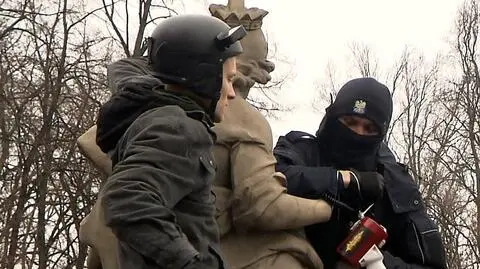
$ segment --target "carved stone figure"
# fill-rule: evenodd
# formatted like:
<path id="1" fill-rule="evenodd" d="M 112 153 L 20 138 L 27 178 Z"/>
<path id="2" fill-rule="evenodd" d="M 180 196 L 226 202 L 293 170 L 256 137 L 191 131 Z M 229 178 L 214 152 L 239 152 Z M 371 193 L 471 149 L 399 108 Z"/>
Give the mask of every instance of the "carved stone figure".
<path id="1" fill-rule="evenodd" d="M 218 135 L 214 153 L 218 168 L 214 189 L 217 199 L 218 223 L 220 227 L 222 251 L 230 268 L 290 268 L 323 268 L 323 264 L 311 246 L 302 236 L 301 228 L 307 225 L 328 220 L 332 211 L 324 201 L 304 199 L 288 195 L 285 188 L 285 178 L 283 174 L 275 172 L 276 161 L 272 153 L 273 141 L 270 125 L 263 115 L 245 100 L 252 86 L 256 83 L 265 84 L 271 80 L 270 72 L 274 71 L 274 64 L 267 60 L 268 46 L 262 28 L 263 19 L 269 12 L 258 8 L 245 8 L 243 0 L 229 0 L 227 6 L 212 4 L 209 9 L 212 15 L 221 19 L 231 26 L 243 25 L 249 32 L 247 36 L 241 41 L 245 51 L 238 57 L 237 66 L 240 72 L 234 85 L 236 92 L 243 98 L 237 98 L 231 102 L 224 121 L 213 128 Z"/>

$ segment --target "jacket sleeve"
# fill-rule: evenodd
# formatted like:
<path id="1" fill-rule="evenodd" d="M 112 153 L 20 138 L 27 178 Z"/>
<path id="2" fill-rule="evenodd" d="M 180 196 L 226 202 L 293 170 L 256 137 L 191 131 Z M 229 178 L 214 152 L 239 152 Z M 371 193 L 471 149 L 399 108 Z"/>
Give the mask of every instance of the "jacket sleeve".
<path id="1" fill-rule="evenodd" d="M 176 117 L 155 117 L 153 121 L 149 114 L 156 110 L 148 112 L 135 121 L 119 143 L 119 151 L 120 161 L 115 165 L 111 175 L 100 194 L 105 210 L 105 217 L 107 225 L 111 227 L 118 239 L 125 242 L 143 256 L 148 257 L 160 265 L 171 264 L 171 268 L 181 268 L 199 254 L 176 223 L 176 217 L 172 209 L 180 200 L 188 195 L 202 184 L 199 176 L 201 172 L 200 155 L 195 149 L 189 134 L 208 134 L 206 130 L 200 130 L 203 126 L 194 130 Z"/>
<path id="2" fill-rule="evenodd" d="M 148 86 L 153 88 L 159 85 L 164 84 L 161 81 L 153 76 L 153 71 L 148 64 L 148 61 L 146 57 L 133 57 L 131 58 L 125 58 L 117 61 L 111 64 L 107 68 L 107 74 L 109 86 L 111 93 L 113 94 L 119 91 L 124 87 L 126 83 L 136 83 Z"/>
<path id="3" fill-rule="evenodd" d="M 397 225 L 392 232 L 392 250 L 384 253 L 384 263 L 387 268 L 402 269 L 446 269 L 445 249 L 439 232 L 436 224 L 429 217 L 424 210 L 415 211 L 403 214 L 401 219 L 395 222 Z"/>
<path id="4" fill-rule="evenodd" d="M 339 183 L 337 170 L 332 167 L 322 166 L 311 166 L 307 165 L 305 153 L 300 147 L 300 144 L 290 139 L 289 140 L 288 135 L 280 137 L 274 149 L 274 154 L 277 160 L 276 170 L 282 173 L 286 176 L 288 193 L 292 195 L 307 198 L 318 198 L 326 194 L 336 196 L 337 194 Z"/>
<path id="5" fill-rule="evenodd" d="M 234 205 L 232 209 L 234 224 L 237 228 L 247 229 L 251 227 L 256 229 L 267 230 L 272 230 L 295 229 L 316 223 L 328 221 L 331 214 L 331 208 L 324 200 L 311 200 L 293 196 L 286 193 L 285 182 L 285 178 L 283 174 L 275 171 L 275 167 L 276 161 L 271 148 L 269 149 L 265 144 L 260 141 L 247 141 L 243 140 L 238 142 L 233 145 L 231 155 L 231 160 L 232 178 L 234 186 Z"/>

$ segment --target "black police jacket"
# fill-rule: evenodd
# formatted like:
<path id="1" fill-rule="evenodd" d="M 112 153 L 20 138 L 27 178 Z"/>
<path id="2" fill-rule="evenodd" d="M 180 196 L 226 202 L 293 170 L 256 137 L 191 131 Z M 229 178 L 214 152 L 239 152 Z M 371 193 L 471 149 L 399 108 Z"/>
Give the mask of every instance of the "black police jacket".
<path id="1" fill-rule="evenodd" d="M 396 162 L 393 155 L 386 145 L 382 144 L 378 154 L 377 161 L 382 168 L 381 172 L 385 179 L 385 189 L 387 194 L 382 201 L 377 202 L 371 216 L 388 230 L 387 244 L 382 248 L 386 268 L 409 268 L 414 269 L 425 268 L 446 269 L 445 250 L 437 226 L 427 214 L 418 187 L 408 172 L 406 166 Z M 317 199 L 326 196 L 337 197 L 339 190 L 336 168 L 326 165 L 316 137 L 304 132 L 293 131 L 284 136 L 280 137 L 274 150 L 274 154 L 277 159 L 277 171 L 284 173 L 287 178 L 287 189 L 290 194 L 306 198 Z M 330 221 L 305 227 L 307 237 L 321 258 L 327 269 L 332 268 L 341 259 L 334 250 L 347 235 L 353 220 L 350 214 L 345 214 L 342 208 L 335 207 Z"/>

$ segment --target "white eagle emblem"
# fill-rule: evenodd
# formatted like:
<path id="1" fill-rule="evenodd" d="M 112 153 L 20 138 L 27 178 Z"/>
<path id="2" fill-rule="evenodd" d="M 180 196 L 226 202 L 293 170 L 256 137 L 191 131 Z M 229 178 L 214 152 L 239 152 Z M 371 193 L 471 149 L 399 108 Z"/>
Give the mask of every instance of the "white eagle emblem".
<path id="1" fill-rule="evenodd" d="M 360 114 L 364 114 L 365 112 L 367 102 L 363 100 L 356 100 L 353 108 L 353 112 Z"/>

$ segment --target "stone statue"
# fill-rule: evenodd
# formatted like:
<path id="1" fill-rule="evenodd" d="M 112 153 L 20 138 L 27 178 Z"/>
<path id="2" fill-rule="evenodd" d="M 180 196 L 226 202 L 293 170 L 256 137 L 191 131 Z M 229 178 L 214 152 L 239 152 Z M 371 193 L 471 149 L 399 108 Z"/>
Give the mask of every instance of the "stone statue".
<path id="1" fill-rule="evenodd" d="M 229 268 L 277 268 L 281 269 L 312 268 L 323 268 L 322 262 L 311 246 L 302 236 L 303 227 L 311 224 L 328 220 L 332 209 L 322 200 L 308 200 L 286 194 L 284 174 L 275 172 L 276 161 L 272 153 L 273 141 L 270 125 L 263 115 L 245 100 L 254 83 L 265 84 L 271 80 L 270 72 L 274 71 L 274 64 L 267 60 L 268 46 L 262 28 L 263 19 L 269 12 L 258 8 L 246 8 L 243 0 L 229 0 L 227 6 L 212 4 L 209 8 L 211 14 L 232 26 L 243 25 L 248 31 L 248 35 L 241 41 L 245 51 L 238 57 L 237 66 L 240 73 L 234 84 L 236 93 L 242 97 L 232 100 L 224 121 L 213 128 L 217 135 L 217 139 L 214 154 L 218 169 L 214 189 L 217 199 L 217 219 L 221 233 L 221 248 Z"/>
<path id="2" fill-rule="evenodd" d="M 275 171 L 276 160 L 272 153 L 273 143 L 270 125 L 263 115 L 245 100 L 251 88 L 255 83 L 266 84 L 271 80 L 270 72 L 274 71 L 274 64 L 267 60 L 268 46 L 261 28 L 263 19 L 269 12 L 258 8 L 245 8 L 243 0 L 229 0 L 227 5 L 210 5 L 209 9 L 212 15 L 234 26 L 241 24 L 248 30 L 248 35 L 241 41 L 245 52 L 236 60 L 239 73 L 234 83 L 235 89 L 238 97 L 231 101 L 224 121 L 213 128 L 217 135 L 217 140 L 213 151 L 217 167 L 217 173 L 213 189 L 216 197 L 217 219 L 221 235 L 221 248 L 228 269 L 280 268 L 290 269 L 303 268 L 324 268 L 321 260 L 303 236 L 302 228 L 308 225 L 329 220 L 331 213 L 330 205 L 321 200 L 310 200 L 292 196 L 286 193 L 284 175 Z M 109 247 L 116 240 L 110 229 L 101 222 L 102 211 L 97 203 L 89 215 L 81 223 L 80 240 L 92 246 L 88 263 L 88 269 L 113 269 L 117 267 L 112 261 L 117 253 Z M 78 145 L 82 153 L 99 169 L 107 176 L 111 171 L 111 162 L 108 156 L 102 152 L 95 143 L 96 126 L 94 126 L 78 139 Z M 148 75 L 148 67 L 145 61 L 141 68 L 134 68 L 137 75 Z M 109 73 L 110 87 L 115 89 L 115 75 Z"/>
<path id="3" fill-rule="evenodd" d="M 243 0 L 239 1 L 233 0 L 229 0 L 227 6 L 214 4 L 210 5 L 209 10 L 212 15 L 224 21 L 232 27 L 242 24 L 249 33 L 241 42 L 245 52 L 238 57 L 237 67 L 240 73 L 235 84 L 237 93 L 244 99 L 247 97 L 250 89 L 255 83 L 266 84 L 271 80 L 270 74 L 275 68 L 274 64 L 266 59 L 268 52 L 268 44 L 261 28 L 263 23 L 263 19 L 269 12 L 258 8 L 245 8 Z"/>

